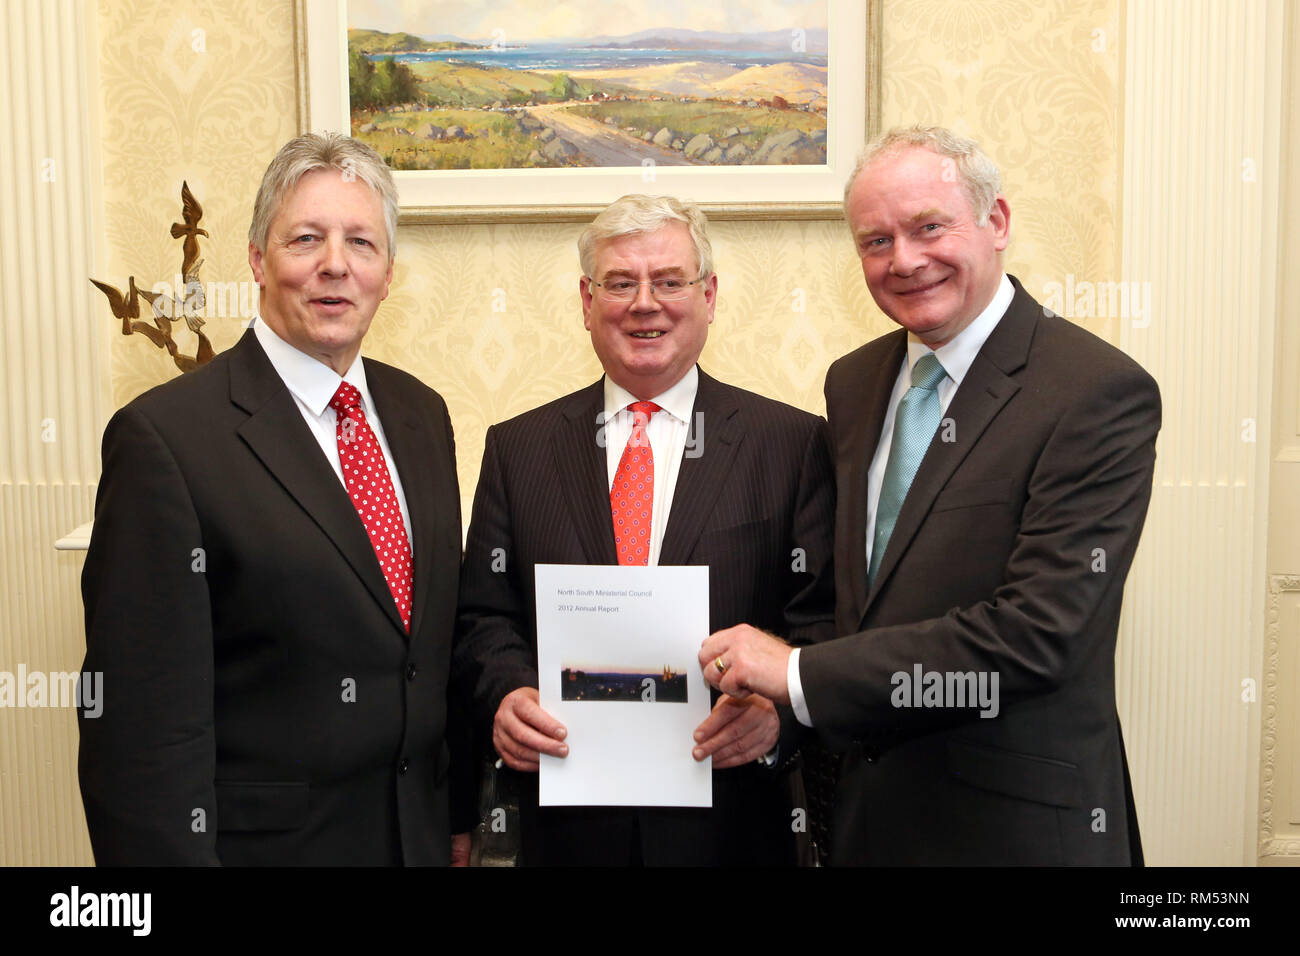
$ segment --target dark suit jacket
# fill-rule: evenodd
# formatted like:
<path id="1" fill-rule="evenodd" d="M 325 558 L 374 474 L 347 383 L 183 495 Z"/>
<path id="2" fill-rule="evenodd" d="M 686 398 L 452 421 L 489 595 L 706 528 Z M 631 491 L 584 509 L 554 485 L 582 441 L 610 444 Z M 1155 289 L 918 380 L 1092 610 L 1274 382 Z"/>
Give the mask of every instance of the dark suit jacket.
<path id="1" fill-rule="evenodd" d="M 831 543 L 834 504 L 829 447 L 823 419 L 716 381 L 700 371 L 692 428 L 702 454 L 683 457 L 661 552 L 661 565 L 710 565 L 710 629 L 747 622 L 799 642 L 829 636 L 832 616 Z M 489 739 L 492 720 L 504 695 L 522 686 L 537 686 L 534 567 L 538 563 L 616 564 L 605 450 L 597 441 L 604 386 L 598 383 L 489 429 L 463 567 L 455 667 L 473 691 L 476 714 Z M 793 863 L 795 850 L 789 777 L 752 765 L 714 772 L 714 809 L 538 808 L 536 774 L 520 774 L 523 863 L 621 863 L 639 859 L 648 864 Z"/>
<path id="2" fill-rule="evenodd" d="M 838 499 L 836 530 L 837 633 L 848 636 L 801 651 L 800 676 L 813 724 L 822 732 L 854 738 L 837 793 L 831 860 L 851 864 L 1126 864 L 1140 851 L 1114 697 L 1114 655 L 1124 582 L 1136 549 L 1150 496 L 1161 404 L 1155 382 L 1135 362 L 1100 339 L 1041 308 L 1016 282 L 1014 301 L 977 356 L 946 412 L 956 431 L 949 442 L 939 430 L 912 483 L 873 584 L 868 590 L 865 550 L 867 475 L 906 346 L 902 329 L 876 340 L 835 362 L 826 379 L 826 397 L 835 450 Z M 1000 714 L 982 719 L 975 708 L 893 707 L 894 673 L 912 674 L 918 663 L 926 673 L 998 673 Z"/>
<path id="3" fill-rule="evenodd" d="M 118 411 L 106 428 L 93 534 L 82 578 L 88 645 L 84 668 L 104 672 L 103 716 L 81 719 L 80 779 L 91 839 L 98 864 L 444 864 L 449 854 L 448 765 L 444 728 L 460 543 L 459 503 L 452 431 L 444 402 L 436 393 L 398 369 L 366 360 L 366 377 L 404 488 L 412 529 L 414 576 L 412 632 L 407 637 L 363 525 L 288 391 L 249 329 L 237 345 L 200 369 L 148 392 Z"/>

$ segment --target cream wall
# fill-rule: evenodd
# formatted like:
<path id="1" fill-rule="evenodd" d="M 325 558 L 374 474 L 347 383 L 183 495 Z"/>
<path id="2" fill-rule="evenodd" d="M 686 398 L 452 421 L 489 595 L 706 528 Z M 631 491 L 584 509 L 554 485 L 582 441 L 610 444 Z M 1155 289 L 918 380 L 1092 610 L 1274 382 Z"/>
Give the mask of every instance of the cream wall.
<path id="1" fill-rule="evenodd" d="M 245 231 L 260 172 L 281 143 L 297 132 L 292 0 L 87 0 L 88 100 L 78 106 L 74 81 L 31 115 L 78 109 L 87 209 L 69 222 L 90 222 L 70 287 L 66 340 L 52 341 L 27 317 L 14 356 L 14 316 L 39 313 L 35 284 L 22 302 L 5 299 L 9 392 L 40 390 L 62 403 L 65 441 L 55 454 L 9 427 L 0 468 L 6 555 L 0 590 L 0 667 L 77 668 L 82 647 L 76 582 L 80 559 L 48 550 L 52 538 L 91 516 L 98 436 L 111 410 L 177 373 L 167 357 L 138 336 L 121 337 L 101 295 L 78 285 L 89 274 L 124 288 L 129 273 L 146 286 L 179 270 L 179 244 L 168 235 L 184 179 L 205 207 L 204 281 L 248 281 Z M 938 122 L 982 139 L 1002 165 L 1013 217 L 1007 268 L 1041 298 L 1051 282 L 1156 279 L 1167 290 L 1216 266 L 1196 244 L 1197 180 L 1155 201 L 1151 184 L 1179 155 L 1137 151 L 1172 85 L 1131 73 L 1165 61 L 1225 87 L 1233 76 L 1248 76 L 1242 97 L 1281 90 L 1278 67 L 1256 59 L 1281 21 L 1279 0 L 1248 0 L 1244 33 L 1223 27 L 1220 5 L 1197 1 L 1180 14 L 1153 0 L 962 0 L 885 0 L 883 19 L 883 123 Z M 1133 575 L 1118 658 L 1120 710 L 1128 733 L 1138 804 L 1151 862 L 1239 863 L 1254 860 L 1260 710 L 1206 711 L 1202 701 L 1245 675 L 1262 675 L 1265 584 L 1250 558 L 1260 551 L 1268 482 L 1260 461 L 1240 462 L 1179 411 L 1224 375 L 1219 365 L 1182 361 L 1198 339 L 1178 340 L 1172 316 L 1161 336 L 1140 336 L 1126 319 L 1081 317 L 1075 320 L 1134 354 L 1156 373 L 1167 403 L 1152 514 Z M 574 225 L 401 226 L 395 282 L 366 341 L 366 353 L 417 374 L 447 398 L 457 433 L 462 499 L 468 517 L 486 426 L 592 381 L 600 373 L 580 323 Z M 891 327 L 869 299 L 842 222 L 725 222 L 711 227 L 720 282 L 718 316 L 701 362 L 718 377 L 821 412 L 821 379 L 830 360 Z M 90 862 L 75 781 L 75 723 L 69 712 L 0 712 L 0 864 Z M 1214 555 L 1178 532 L 1190 520 L 1176 489 L 1204 479 L 1176 455 L 1185 448 L 1218 454 L 1243 474 L 1251 496 L 1228 501 L 1246 561 L 1218 571 L 1241 621 L 1206 620 L 1191 573 Z M 1179 315 L 1239 377 L 1262 371 L 1271 341 L 1271 312 L 1256 313 L 1246 348 L 1230 348 L 1232 316 L 1217 301 Z M 1219 145 L 1222 102 L 1190 102 L 1168 120 L 1175 144 Z M 1167 237 L 1139 236 L 1138 223 L 1166 216 L 1176 208 L 1181 274 L 1161 272 Z M 41 73 L 22 64 L 58 24 L 36 24 L 6 41 L 13 75 Z M 1233 129 L 1266 164 L 1258 121 L 1270 107 L 1264 103 Z M 206 329 L 219 351 L 238 339 L 241 320 L 210 318 Z M 1224 226 L 1251 234 L 1257 259 L 1273 255 L 1266 221 Z M 1189 654 L 1171 679 L 1167 649 L 1217 647 L 1212 663 Z M 50 7 L 71 23 L 79 0 L 59 0 Z M 1257 213 L 1277 191 L 1238 198 Z M 5 261 L 5 275 L 34 275 L 27 261 Z M 1207 712 L 1217 724 L 1212 748 L 1201 743 Z M 30 11 L 47 5 L 20 0 L 6 9 Z M 1230 158 L 1248 148 L 1234 140 L 1222 146 Z"/>
<path id="2" fill-rule="evenodd" d="M 1106 276 L 1114 270 L 1118 104 L 1118 0 L 1048 4 L 1019 0 L 954 4 L 941 0 L 884 4 L 882 113 L 886 125 L 915 121 L 947 124 L 998 146 L 1012 209 L 1013 241 L 1006 265 L 1034 291 L 1058 274 Z M 179 244 L 165 232 L 176 213 L 181 180 L 186 178 L 205 208 L 204 280 L 247 280 L 246 225 L 261 171 L 282 142 L 296 132 L 292 0 L 176 3 L 147 0 L 102 0 L 100 57 L 105 123 L 104 171 L 109 222 L 108 272 L 170 278 L 179 268 Z M 438 390 L 449 403 L 456 432 L 462 497 L 468 514 L 488 426 L 588 383 L 601 374 L 580 319 L 576 242 L 580 224 L 401 226 L 394 283 L 366 341 L 366 354 L 408 369 Z M 701 364 L 723 379 L 821 413 L 823 374 L 832 359 L 890 328 L 867 293 L 842 222 L 728 222 L 711 227 L 720 288 L 717 316 Z M 111 363 L 114 407 L 176 373 L 166 355 L 136 337 L 114 337 Z M 236 342 L 242 325 L 233 318 L 210 320 L 210 336 L 219 350 Z M 161 69 L 141 70 L 140 50 L 160 51 Z M 629 177 L 628 192 L 646 190 L 638 171 Z M 1104 31 L 1104 50 L 1094 50 L 1094 30 Z M 192 50 L 196 28 L 206 52 Z M 1008 38 L 1034 36 L 1032 45 Z"/>

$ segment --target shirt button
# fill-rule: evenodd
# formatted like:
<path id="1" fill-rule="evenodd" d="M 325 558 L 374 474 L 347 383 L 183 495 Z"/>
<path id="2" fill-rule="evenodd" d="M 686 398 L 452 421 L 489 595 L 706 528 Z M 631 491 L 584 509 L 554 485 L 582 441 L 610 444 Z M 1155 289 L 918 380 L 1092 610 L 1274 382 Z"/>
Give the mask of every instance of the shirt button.
<path id="1" fill-rule="evenodd" d="M 409 760 L 405 757 L 401 757 L 397 766 L 397 771 L 399 775 L 404 775 L 408 772 L 409 766 Z"/>
<path id="2" fill-rule="evenodd" d="M 407 681 L 413 681 L 417 673 L 417 666 L 413 663 L 408 665 L 406 672 Z"/>

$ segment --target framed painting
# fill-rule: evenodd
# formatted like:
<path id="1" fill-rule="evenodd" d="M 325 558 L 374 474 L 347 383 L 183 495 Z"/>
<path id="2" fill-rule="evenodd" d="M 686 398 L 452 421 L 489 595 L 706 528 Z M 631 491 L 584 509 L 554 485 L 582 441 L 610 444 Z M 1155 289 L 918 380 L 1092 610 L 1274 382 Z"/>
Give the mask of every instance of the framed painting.
<path id="1" fill-rule="evenodd" d="M 345 131 L 372 145 L 395 171 L 404 222 L 584 221 L 620 195 L 633 192 L 670 193 L 700 203 L 712 218 L 838 219 L 843 186 L 861 144 L 878 130 L 880 87 L 880 0 L 717 0 L 703 8 L 694 0 L 574 0 L 561 7 L 539 0 L 297 0 L 298 85 L 301 129 Z"/>

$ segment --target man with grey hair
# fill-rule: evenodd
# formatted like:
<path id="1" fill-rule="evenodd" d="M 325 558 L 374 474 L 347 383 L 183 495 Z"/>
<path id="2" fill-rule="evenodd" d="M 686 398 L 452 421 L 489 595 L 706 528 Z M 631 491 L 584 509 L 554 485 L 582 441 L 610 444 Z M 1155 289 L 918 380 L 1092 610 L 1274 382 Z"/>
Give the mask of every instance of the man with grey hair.
<path id="1" fill-rule="evenodd" d="M 103 715 L 81 714 L 80 779 L 92 844 L 100 865 L 429 865 L 467 858 L 474 797 L 462 791 L 451 815 L 451 769 L 469 771 L 461 786 L 472 785 L 471 762 L 452 764 L 447 693 L 460 547 L 459 501 L 451 424 L 443 399 L 407 373 L 360 356 L 362 341 L 392 279 L 397 199 L 390 172 L 373 149 L 346 136 L 308 134 L 286 143 L 265 172 L 250 228 L 249 262 L 260 290 L 259 316 L 235 346 L 200 369 L 145 393 L 117 412 L 106 428 L 93 534 L 82 579 L 87 629 L 86 670 L 104 672 Z"/>
<path id="2" fill-rule="evenodd" d="M 539 755 L 567 756 L 566 728 L 539 706 L 533 572 L 536 564 L 709 565 L 711 630 L 751 619 L 797 643 L 829 636 L 833 601 L 830 567 L 834 491 L 823 419 L 714 380 L 696 365 L 714 315 L 718 286 L 703 214 L 696 206 L 667 197 L 625 196 L 602 212 L 579 239 L 584 323 L 605 373 L 601 381 L 489 429 L 463 565 L 455 670 L 473 696 L 475 714 L 521 793 L 521 861 L 527 865 L 793 865 L 803 800 L 791 741 L 778 741 L 781 721 L 772 702 L 753 696 L 742 702 L 719 696 L 709 718 L 681 746 L 699 760 L 713 758 L 713 808 L 538 807 Z"/>
<path id="3" fill-rule="evenodd" d="M 831 859 L 838 864 L 1141 864 L 1141 845 L 1114 695 L 1114 657 L 1123 590 L 1150 499 L 1161 402 L 1155 381 L 1124 353 L 1040 306 L 1001 266 L 1011 217 L 995 165 L 974 143 L 941 128 L 893 129 L 867 148 L 846 190 L 845 210 L 869 290 L 880 309 L 901 327 L 835 362 L 826 376 L 826 399 L 836 455 L 836 640 L 796 650 L 746 624 L 711 636 L 699 660 L 710 682 L 743 700 L 751 692 L 790 704 L 799 722 L 847 748 L 833 814 Z"/>

